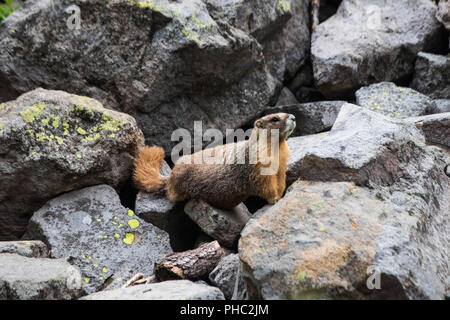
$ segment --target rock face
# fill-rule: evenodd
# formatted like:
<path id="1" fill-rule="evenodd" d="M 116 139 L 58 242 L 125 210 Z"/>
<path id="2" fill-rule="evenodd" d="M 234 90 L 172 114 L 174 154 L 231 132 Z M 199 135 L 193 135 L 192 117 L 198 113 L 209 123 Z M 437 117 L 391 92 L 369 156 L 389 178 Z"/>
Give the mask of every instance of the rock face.
<path id="1" fill-rule="evenodd" d="M 438 99 L 433 101 L 432 113 L 443 113 L 450 112 L 450 99 Z"/>
<path id="2" fill-rule="evenodd" d="M 70 257 L 70 262 L 80 268 L 83 276 L 84 292 L 91 293 L 106 287 L 110 288 L 119 286 L 138 272 L 148 275 L 153 274 L 153 263 L 160 259 L 165 255 L 172 252 L 167 233 L 150 224 L 146 223 L 121 205 L 117 194 L 110 186 L 100 185 L 64 194 L 50 201 L 34 214 L 30 221 L 25 238 L 41 239 L 46 243 L 51 251 L 51 257 L 57 258 Z"/>
<path id="3" fill-rule="evenodd" d="M 391 82 L 380 82 L 382 83 L 373 84 L 369 86 L 360 88 L 355 94 L 356 96 L 356 103 L 362 107 L 375 112 L 380 113 L 388 117 L 395 118 L 401 118 L 424 115 L 430 112 L 433 108 L 433 103 L 429 97 L 409 88 L 400 87 Z"/>
<path id="4" fill-rule="evenodd" d="M 49 251 L 45 244 L 41 241 L 4 241 L 0 243 L 0 254 L 5 253 L 12 253 L 27 257 L 34 258 L 47 258 L 49 255 Z"/>
<path id="5" fill-rule="evenodd" d="M 309 0 L 251 1 L 229 0 L 230 1 L 213 0 L 206 0 L 210 15 L 216 20 L 222 19 L 234 27 L 239 29 L 252 36 L 262 45 L 265 59 L 268 66 L 272 74 L 282 81 L 293 77 L 305 61 L 309 56 L 310 43 L 309 16 Z"/>
<path id="6" fill-rule="evenodd" d="M 172 281 L 166 281 L 158 283 L 133 286 L 125 288 L 98 292 L 81 298 L 80 300 L 224 300 L 224 296 L 220 290 L 214 287 L 203 284 L 195 283 L 188 280 L 174 280 Z"/>
<path id="7" fill-rule="evenodd" d="M 226 247 L 231 248 L 237 244 L 241 231 L 250 218 L 251 214 L 242 202 L 231 211 L 221 210 L 217 208 L 213 207 L 201 200 L 193 199 L 186 204 L 184 209 L 186 214 L 207 234 L 217 240 L 222 245 Z"/>
<path id="8" fill-rule="evenodd" d="M 346 103 L 345 101 L 321 101 L 317 102 L 280 106 L 268 108 L 265 110 L 265 114 L 268 114 L 281 112 L 293 114 L 296 118 L 296 127 L 291 136 L 308 135 L 325 131 L 330 130 L 334 123 L 342 105 Z"/>
<path id="9" fill-rule="evenodd" d="M 173 1 L 163 0 L 139 0 L 89 1 L 79 0 L 47 1 L 31 0 L 4 21 L 0 34 L 3 62 L 0 67 L 0 98 L 11 99 L 22 93 L 38 87 L 58 89 L 95 98 L 111 108 L 133 114 L 144 132 L 148 144 L 160 144 L 168 151 L 175 143 L 170 141 L 172 131 L 179 128 L 193 129 L 193 120 L 202 120 L 205 126 L 221 129 L 237 128 L 249 121 L 273 99 L 276 82 L 268 70 L 280 77 L 294 75 L 308 55 L 309 48 L 308 0 L 252 1 L 230 1 L 194 0 Z"/>
<path id="10" fill-rule="evenodd" d="M 21 96 L 17 100 L 0 104 L 0 239 L 11 240 L 19 238 L 24 232 L 29 215 L 50 199 L 58 194 L 86 186 L 104 183 L 117 186 L 129 179 L 132 168 L 133 156 L 144 141 L 142 133 L 131 116 L 103 108 L 99 102 L 93 99 L 69 94 L 61 91 L 53 91 L 38 89 Z"/>
<path id="11" fill-rule="evenodd" d="M 62 259 L 30 258 L 15 254 L 0 253 L 0 300 L 43 300 L 52 300 L 71 299 L 78 298 L 82 292 L 82 285 L 81 274 L 78 268 L 71 265 Z"/>
<path id="12" fill-rule="evenodd" d="M 287 105 L 298 104 L 298 101 L 297 101 L 295 96 L 294 95 L 288 88 L 284 87 L 283 88 L 281 91 L 277 101 L 276 106 L 282 106 Z"/>
<path id="13" fill-rule="evenodd" d="M 438 10 L 436 16 L 439 21 L 443 24 L 447 30 L 450 30 L 450 1 L 448 0 L 440 0 L 438 6 Z"/>
<path id="14" fill-rule="evenodd" d="M 418 52 L 439 47 L 439 41 L 441 25 L 435 16 L 437 9 L 435 4 L 427 0 L 414 0 L 407 3 L 400 1 L 383 1 L 379 3 L 368 0 L 357 1 L 343 0 L 336 14 L 318 26 L 312 36 L 311 55 L 312 59 L 315 83 L 318 89 L 327 96 L 338 96 L 345 95 L 362 86 L 383 81 L 394 81 L 410 76 L 413 72 L 415 59 Z"/>
<path id="15" fill-rule="evenodd" d="M 435 99 L 450 99 L 450 55 L 445 56 L 441 55 L 420 52 L 417 57 L 414 76 L 411 86 L 417 90 Z"/>
<path id="16" fill-rule="evenodd" d="M 245 289 L 244 284 L 240 270 L 240 260 L 238 254 L 229 254 L 223 258 L 216 267 L 209 275 L 210 281 L 222 291 L 226 299 L 243 300 L 245 297 Z"/>
<path id="17" fill-rule="evenodd" d="M 426 146 L 424 138 L 415 125 L 407 121 L 393 120 L 362 108 L 347 104 L 343 106 L 331 132 L 287 140 L 292 154 L 289 166 L 291 180 L 298 178 L 326 181 L 300 181 L 291 186 L 286 196 L 275 205 L 265 210 L 242 231 L 239 248 L 247 290 L 250 298 L 260 297 L 273 299 L 292 298 L 378 298 L 443 299 L 450 286 L 448 279 L 450 253 L 448 229 L 450 209 L 450 178 L 445 175 L 445 163 L 449 164 L 450 158 L 444 150 Z M 368 290 L 366 280 L 377 282 L 375 272 L 381 276 L 381 290 Z"/>
<path id="18" fill-rule="evenodd" d="M 160 196 L 155 195 L 144 191 L 139 191 L 136 198 L 135 205 L 135 211 L 138 216 L 147 222 L 151 223 L 159 228 L 167 231 L 169 226 L 170 212 L 175 208 L 175 203 L 170 202 L 166 197 Z M 160 170 L 160 175 L 165 176 L 169 176 L 171 172 L 171 169 L 168 164 L 164 161 L 162 166 Z"/>
<path id="19" fill-rule="evenodd" d="M 428 143 L 433 144 L 437 144 L 445 146 L 450 148 L 450 112 L 418 117 L 414 117 L 406 119 L 405 121 L 415 124 L 417 128 L 421 130 L 426 139 Z"/>

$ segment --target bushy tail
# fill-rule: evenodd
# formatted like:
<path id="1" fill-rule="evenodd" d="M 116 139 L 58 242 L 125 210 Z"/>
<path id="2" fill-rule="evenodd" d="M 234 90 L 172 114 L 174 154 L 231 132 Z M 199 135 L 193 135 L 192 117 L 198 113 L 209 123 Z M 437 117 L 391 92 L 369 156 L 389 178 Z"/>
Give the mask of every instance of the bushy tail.
<path id="1" fill-rule="evenodd" d="M 134 172 L 133 177 L 135 185 L 138 189 L 153 193 L 164 194 L 165 192 L 166 178 L 161 177 L 160 173 L 160 169 L 163 163 L 164 157 L 164 151 L 161 147 L 153 146 L 150 147 L 146 146 L 140 150 L 134 161 Z"/>

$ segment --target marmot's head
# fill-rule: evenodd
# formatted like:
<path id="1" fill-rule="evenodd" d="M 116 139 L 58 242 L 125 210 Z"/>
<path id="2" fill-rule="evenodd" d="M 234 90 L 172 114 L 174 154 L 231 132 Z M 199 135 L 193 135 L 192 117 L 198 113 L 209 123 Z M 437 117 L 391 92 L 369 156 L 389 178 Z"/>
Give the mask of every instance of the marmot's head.
<path id="1" fill-rule="evenodd" d="M 277 113 L 273 114 L 269 114 L 255 121 L 254 128 L 258 130 L 261 129 L 265 129 L 269 131 L 269 132 L 274 129 L 278 129 L 279 133 L 280 139 L 287 139 L 294 130 L 296 126 L 295 116 L 291 114 L 283 113 Z"/>

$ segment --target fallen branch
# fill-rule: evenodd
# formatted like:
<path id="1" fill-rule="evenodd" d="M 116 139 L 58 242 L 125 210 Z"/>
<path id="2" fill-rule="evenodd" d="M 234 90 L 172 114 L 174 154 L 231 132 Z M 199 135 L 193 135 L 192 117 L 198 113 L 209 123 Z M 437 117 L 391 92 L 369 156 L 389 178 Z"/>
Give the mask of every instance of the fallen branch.
<path id="1" fill-rule="evenodd" d="M 197 280 L 210 273 L 216 266 L 225 253 L 216 240 L 215 241 L 201 245 L 199 248 L 187 251 L 174 253 L 168 255 L 163 258 L 161 262 L 155 264 L 154 273 L 159 281 L 183 279 Z"/>

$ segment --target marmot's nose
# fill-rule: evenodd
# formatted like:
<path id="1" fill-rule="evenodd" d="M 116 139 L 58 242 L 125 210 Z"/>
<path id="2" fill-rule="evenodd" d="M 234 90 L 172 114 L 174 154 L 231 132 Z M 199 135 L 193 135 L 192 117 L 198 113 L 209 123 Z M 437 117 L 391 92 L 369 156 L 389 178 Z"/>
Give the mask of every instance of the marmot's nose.
<path id="1" fill-rule="evenodd" d="M 294 119 L 296 119 L 294 115 L 290 114 L 289 114 L 288 118 L 294 121 L 296 120 Z"/>

